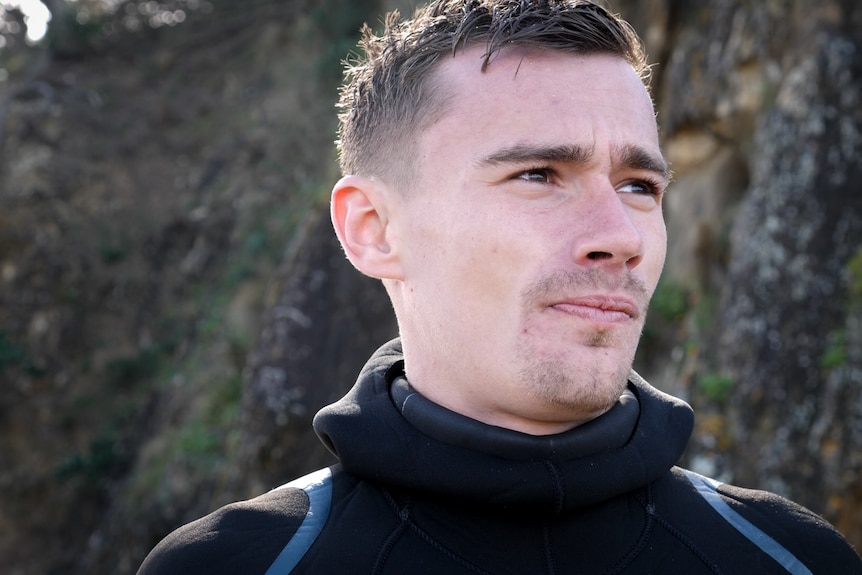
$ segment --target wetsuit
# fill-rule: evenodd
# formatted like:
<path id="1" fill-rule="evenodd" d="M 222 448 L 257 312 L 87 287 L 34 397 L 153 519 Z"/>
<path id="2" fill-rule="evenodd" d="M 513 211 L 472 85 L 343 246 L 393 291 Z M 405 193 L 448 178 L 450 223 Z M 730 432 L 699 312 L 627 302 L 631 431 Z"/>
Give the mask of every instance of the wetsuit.
<path id="1" fill-rule="evenodd" d="M 315 430 L 340 463 L 248 501 L 231 504 L 172 533 L 149 554 L 138 575 L 209 574 L 277 575 L 286 573 L 387 575 L 550 574 L 862 574 L 862 560 L 839 534 L 817 515 L 776 495 L 724 485 L 674 466 L 689 439 L 694 419 L 688 404 L 654 389 L 633 372 L 627 390 L 613 409 L 590 423 L 557 435 L 533 436 L 483 424 L 436 405 L 412 390 L 404 376 L 400 345 L 397 339 L 380 349 L 364 368 L 356 385 L 343 399 L 317 413 Z"/>

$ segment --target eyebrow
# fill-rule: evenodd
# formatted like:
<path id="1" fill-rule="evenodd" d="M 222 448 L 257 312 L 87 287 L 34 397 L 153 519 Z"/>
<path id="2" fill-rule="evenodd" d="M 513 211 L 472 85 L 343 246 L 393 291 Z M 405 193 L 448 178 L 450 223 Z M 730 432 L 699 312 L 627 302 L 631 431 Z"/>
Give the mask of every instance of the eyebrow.
<path id="1" fill-rule="evenodd" d="M 645 170 L 654 172 L 660 175 L 665 181 L 669 181 L 672 177 L 672 173 L 667 162 L 662 156 L 654 154 L 641 147 L 634 145 L 626 145 L 616 150 L 619 159 L 616 160 L 621 166 L 629 168 Z"/>
<path id="2" fill-rule="evenodd" d="M 547 146 L 524 144 L 517 144 L 510 147 L 502 149 L 482 159 L 477 163 L 481 166 L 493 166 L 503 164 L 512 164 L 530 162 L 567 162 L 580 164 L 587 163 L 593 156 L 593 148 L 575 145 L 553 146 Z"/>
<path id="3" fill-rule="evenodd" d="M 577 145 L 548 146 L 525 144 L 516 145 L 499 150 L 481 159 L 477 162 L 479 166 L 494 166 L 504 164 L 515 164 L 531 162 L 558 162 L 580 164 L 587 164 L 594 158 L 594 147 Z M 671 171 L 666 161 L 661 155 L 657 155 L 637 145 L 629 144 L 614 148 L 614 167 L 652 171 L 662 177 L 665 181 L 669 181 L 671 177 Z"/>

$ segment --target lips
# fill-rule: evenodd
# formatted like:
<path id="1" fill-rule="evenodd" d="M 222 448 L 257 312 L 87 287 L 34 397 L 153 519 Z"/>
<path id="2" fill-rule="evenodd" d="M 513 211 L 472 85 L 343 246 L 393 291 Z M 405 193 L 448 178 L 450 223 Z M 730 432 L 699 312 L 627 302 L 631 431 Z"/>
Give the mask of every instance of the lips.
<path id="1" fill-rule="evenodd" d="M 639 308 L 634 301 L 624 296 L 604 295 L 590 295 L 574 298 L 570 298 L 554 303 L 550 307 L 558 311 L 600 323 L 625 323 L 639 318 L 641 314 Z"/>

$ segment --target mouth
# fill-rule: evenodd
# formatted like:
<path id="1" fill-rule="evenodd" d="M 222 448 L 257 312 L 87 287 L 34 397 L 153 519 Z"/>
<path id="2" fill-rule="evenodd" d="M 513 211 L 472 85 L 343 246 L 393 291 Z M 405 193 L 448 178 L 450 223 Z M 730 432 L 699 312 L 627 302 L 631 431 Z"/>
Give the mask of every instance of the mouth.
<path id="1" fill-rule="evenodd" d="M 624 296 L 608 295 L 590 295 L 581 297 L 569 298 L 558 302 L 552 303 L 549 307 L 554 310 L 596 323 L 605 324 L 619 324 L 628 323 L 639 318 L 641 314 L 640 310 L 633 300 Z"/>

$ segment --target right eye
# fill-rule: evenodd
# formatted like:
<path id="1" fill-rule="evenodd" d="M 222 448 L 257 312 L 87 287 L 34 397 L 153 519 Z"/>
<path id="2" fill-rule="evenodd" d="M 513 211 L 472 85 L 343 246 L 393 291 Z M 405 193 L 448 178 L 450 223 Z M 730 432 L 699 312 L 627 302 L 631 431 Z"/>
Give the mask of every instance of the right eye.
<path id="1" fill-rule="evenodd" d="M 515 175 L 513 179 L 518 179 L 529 182 L 540 183 L 551 183 L 555 175 L 553 170 L 549 168 L 535 168 L 522 171 Z"/>

